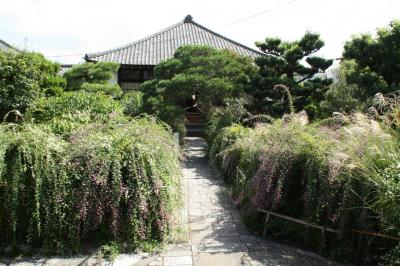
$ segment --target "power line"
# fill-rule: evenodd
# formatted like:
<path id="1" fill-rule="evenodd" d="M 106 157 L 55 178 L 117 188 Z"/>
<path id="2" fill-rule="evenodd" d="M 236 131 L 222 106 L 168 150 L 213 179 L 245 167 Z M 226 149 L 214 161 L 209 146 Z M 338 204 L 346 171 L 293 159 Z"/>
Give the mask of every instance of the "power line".
<path id="1" fill-rule="evenodd" d="M 239 19 L 217 27 L 217 29 L 220 28 L 225 27 L 242 22 L 255 17 L 271 12 L 286 6 L 291 4 L 297 1 L 298 0 L 293 0 L 282 4 L 268 9 L 258 13 L 242 18 Z"/>

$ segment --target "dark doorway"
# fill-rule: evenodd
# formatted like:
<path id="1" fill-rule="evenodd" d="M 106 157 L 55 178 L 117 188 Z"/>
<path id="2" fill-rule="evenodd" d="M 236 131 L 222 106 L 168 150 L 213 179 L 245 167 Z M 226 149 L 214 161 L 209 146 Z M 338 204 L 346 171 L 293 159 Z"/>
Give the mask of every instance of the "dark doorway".
<path id="1" fill-rule="evenodd" d="M 191 98 L 190 98 L 186 100 L 185 107 L 186 112 L 198 112 L 197 103 L 195 99 Z"/>

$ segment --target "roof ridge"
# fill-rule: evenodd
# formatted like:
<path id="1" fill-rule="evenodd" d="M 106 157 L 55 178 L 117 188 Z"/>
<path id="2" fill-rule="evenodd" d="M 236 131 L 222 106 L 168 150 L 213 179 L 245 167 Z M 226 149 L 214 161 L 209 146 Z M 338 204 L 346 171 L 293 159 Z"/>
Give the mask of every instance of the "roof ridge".
<path id="1" fill-rule="evenodd" d="M 136 41 L 117 47 L 113 49 L 110 49 L 102 52 L 92 53 L 88 53 L 84 55 L 86 56 L 95 57 L 104 55 L 108 53 L 118 51 L 134 45 L 136 44 L 152 38 L 153 37 L 170 30 L 176 27 L 186 23 L 190 23 L 191 22 L 181 21 L 177 23 L 166 28 L 148 36 L 140 39 Z"/>
<path id="2" fill-rule="evenodd" d="M 209 35 L 216 39 L 226 43 L 229 45 L 224 49 L 231 49 L 237 52 L 237 53 L 253 57 L 256 57 L 260 55 L 265 55 L 260 51 L 254 49 L 235 41 L 216 32 L 194 21 L 190 15 L 186 15 L 185 19 L 175 24 L 164 29 L 133 42 L 108 50 L 101 52 L 93 53 L 89 53 L 85 54 L 84 59 L 87 61 L 99 61 L 96 59 L 107 57 L 110 59 L 109 57 L 115 54 L 126 53 L 123 51 L 130 51 L 129 54 L 133 53 L 134 55 L 136 47 L 140 47 L 138 49 L 142 46 L 149 42 L 153 45 L 167 41 L 168 42 L 174 42 L 174 38 L 170 39 L 163 36 L 166 34 L 170 35 L 171 33 L 176 31 L 176 29 L 180 29 L 182 31 L 182 27 L 186 27 L 183 25 L 190 25 L 196 29 L 198 35 L 195 36 L 202 38 L 206 36 L 204 35 Z M 190 32 L 184 34 L 184 32 L 180 32 L 179 34 L 183 34 L 180 36 L 184 38 L 187 37 L 192 38 Z M 162 40 L 158 40 L 161 35 Z M 219 47 L 220 49 L 225 48 L 223 47 Z M 239 52 L 240 49 L 244 52 Z M 215 45 L 209 44 L 213 47 Z M 156 41 L 152 40 L 156 38 Z M 177 50 L 177 47 L 173 48 Z"/>

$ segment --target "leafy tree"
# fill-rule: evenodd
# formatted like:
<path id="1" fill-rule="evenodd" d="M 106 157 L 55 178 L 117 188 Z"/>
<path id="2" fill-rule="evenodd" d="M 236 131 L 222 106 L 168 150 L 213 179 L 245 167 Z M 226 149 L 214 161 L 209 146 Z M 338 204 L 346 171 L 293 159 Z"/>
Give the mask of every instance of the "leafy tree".
<path id="1" fill-rule="evenodd" d="M 251 80 L 257 74 L 257 69 L 252 63 L 251 58 L 240 56 L 228 50 L 221 51 L 207 46 L 184 46 L 177 49 L 174 58 L 161 63 L 155 68 L 155 80 L 149 82 L 142 87 L 145 94 L 145 98 L 150 101 L 152 97 L 159 97 L 170 104 L 174 104 L 178 105 L 195 95 L 198 105 L 206 109 L 211 106 L 220 104 L 224 99 L 239 96 L 251 85 Z"/>
<path id="2" fill-rule="evenodd" d="M 76 65 L 64 73 L 64 77 L 66 78 L 67 82 L 66 91 L 71 91 L 84 90 L 90 92 L 102 92 L 109 95 L 117 97 L 122 95 L 122 91 L 118 84 L 110 84 L 109 81 L 113 76 L 118 69 L 119 68 L 119 64 L 111 62 L 100 62 L 96 63 L 85 63 Z"/>
<path id="3" fill-rule="evenodd" d="M 320 74 L 325 72 L 325 70 L 331 66 L 333 60 L 328 60 L 312 55 L 323 47 L 324 43 L 320 38 L 318 34 L 307 32 L 300 40 L 291 42 L 285 42 L 278 38 L 266 38 L 264 42 L 257 42 L 256 45 L 265 55 L 257 58 L 256 62 L 260 69 L 260 77 L 256 80 L 255 85 L 249 92 L 255 98 L 255 108 L 273 115 L 281 115 L 287 108 L 285 105 L 284 93 L 280 90 L 273 89 L 276 84 L 280 84 L 287 85 L 291 90 L 296 109 L 308 109 L 313 112 L 327 89 L 327 86 L 331 83 L 330 79 L 325 78 Z"/>
<path id="4" fill-rule="evenodd" d="M 367 101 L 361 101 L 359 96 L 363 93 L 360 88 L 357 84 L 350 84 L 346 82 L 346 75 L 349 71 L 353 71 L 354 65 L 354 61 L 346 61 L 341 63 L 336 75 L 338 79 L 336 83 L 331 84 L 328 91 L 327 90 L 324 96 L 324 100 L 320 101 L 319 117 L 327 117 L 331 116 L 333 112 L 339 112 L 350 113 L 354 111 L 364 111 L 371 103 Z"/>
<path id="5" fill-rule="evenodd" d="M 2 120 L 7 113 L 13 110 L 17 110 L 23 114 L 32 101 L 37 98 L 46 95 L 53 95 L 61 93 L 65 83 L 64 79 L 58 75 L 59 69 L 59 65 L 45 59 L 44 56 L 38 53 L 23 51 L 16 52 L 12 51 L 0 51 L 0 120 Z"/>
<path id="6" fill-rule="evenodd" d="M 363 34 L 354 37 L 344 45 L 343 59 L 353 61 L 353 68 L 348 70 L 346 74 L 346 81 L 351 84 L 356 84 L 362 89 L 358 99 L 365 100 L 379 92 L 383 93 L 387 93 L 399 90 L 400 86 L 400 21 L 392 21 L 388 27 L 384 28 L 378 29 L 375 37 L 370 34 Z"/>
<path id="7" fill-rule="evenodd" d="M 252 79 L 257 75 L 257 68 L 253 63 L 252 59 L 248 57 L 242 57 L 230 51 L 226 50 L 221 51 L 207 46 L 184 46 L 178 48 L 173 58 L 159 64 L 155 69 L 155 79 L 144 83 L 141 88 L 144 94 L 143 97 L 144 110 L 149 113 L 155 114 L 161 119 L 168 123 L 176 130 L 183 132 L 184 127 L 183 122 L 184 108 L 186 101 L 192 99 L 193 94 L 199 108 L 206 112 L 211 110 L 212 106 L 217 106 L 222 104 L 226 99 L 243 96 L 244 92 L 250 88 Z"/>

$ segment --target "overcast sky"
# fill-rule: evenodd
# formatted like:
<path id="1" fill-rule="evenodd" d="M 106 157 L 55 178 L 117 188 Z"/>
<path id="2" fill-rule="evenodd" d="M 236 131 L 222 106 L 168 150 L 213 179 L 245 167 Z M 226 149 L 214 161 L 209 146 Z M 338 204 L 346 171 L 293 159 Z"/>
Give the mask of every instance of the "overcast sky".
<path id="1" fill-rule="evenodd" d="M 97 52 L 117 47 L 140 39 L 181 21 L 187 14 L 191 14 L 196 22 L 238 42 L 254 48 L 254 41 L 261 40 L 268 36 L 276 36 L 286 40 L 294 40 L 302 36 L 306 30 L 320 33 L 326 45 L 318 54 L 330 58 L 340 57 L 343 45 L 354 33 L 373 32 L 376 28 L 386 26 L 392 19 L 400 19 L 400 0 L 239 0 L 147 0 L 143 1 L 127 0 L 0 0 L 0 39 L 18 47 L 41 52 L 53 60 L 63 63 L 76 63 L 82 61 L 83 53 Z M 240 20 L 239 22 L 225 25 Z"/>

